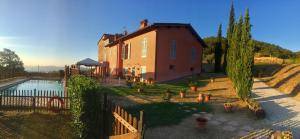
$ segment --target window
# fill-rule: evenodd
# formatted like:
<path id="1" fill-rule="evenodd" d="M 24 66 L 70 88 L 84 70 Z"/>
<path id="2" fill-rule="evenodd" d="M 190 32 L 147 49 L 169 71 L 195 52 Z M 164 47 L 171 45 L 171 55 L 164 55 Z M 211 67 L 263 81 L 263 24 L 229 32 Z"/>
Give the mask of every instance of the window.
<path id="1" fill-rule="evenodd" d="M 170 50 L 170 55 L 171 59 L 176 59 L 176 41 L 174 40 L 171 41 Z"/>
<path id="2" fill-rule="evenodd" d="M 141 54 L 142 52 L 141 56 L 143 57 L 146 57 L 147 55 L 147 50 L 148 46 L 147 42 L 147 38 L 144 38 L 142 42 L 142 51 Z"/>
<path id="3" fill-rule="evenodd" d="M 196 48 L 194 47 L 192 47 L 191 52 L 191 59 L 192 63 L 195 63 L 196 61 Z"/>
<path id="4" fill-rule="evenodd" d="M 146 76 L 146 66 L 141 66 L 141 75 L 142 81 L 145 80 Z"/>
<path id="5" fill-rule="evenodd" d="M 122 59 L 129 59 L 130 51 L 130 44 L 126 44 L 128 45 L 123 45 L 122 48 Z"/>
<path id="6" fill-rule="evenodd" d="M 128 67 L 124 67 L 123 71 L 123 75 L 127 75 L 128 73 Z"/>
<path id="7" fill-rule="evenodd" d="M 122 48 L 122 54 L 121 55 L 122 59 L 126 59 L 126 46 L 123 45 Z"/>

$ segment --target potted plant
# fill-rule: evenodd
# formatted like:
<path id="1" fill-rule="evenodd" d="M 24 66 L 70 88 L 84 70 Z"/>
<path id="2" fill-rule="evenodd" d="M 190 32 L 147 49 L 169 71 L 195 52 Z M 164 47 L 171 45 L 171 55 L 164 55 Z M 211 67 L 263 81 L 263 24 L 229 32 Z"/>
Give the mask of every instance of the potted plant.
<path id="1" fill-rule="evenodd" d="M 144 92 L 144 83 L 137 83 L 136 85 L 137 89 L 137 92 L 141 93 Z"/>
<path id="2" fill-rule="evenodd" d="M 128 80 L 126 80 L 126 84 L 130 89 L 132 86 L 132 81 Z"/>
<path id="3" fill-rule="evenodd" d="M 285 139 L 293 139 L 293 135 L 291 131 L 283 131 L 282 134 L 282 138 Z"/>
<path id="4" fill-rule="evenodd" d="M 211 83 L 214 83 L 215 81 L 214 77 L 211 77 L 210 79 Z"/>
<path id="5" fill-rule="evenodd" d="M 154 78 L 148 78 L 148 83 L 152 85 L 154 80 L 152 79 Z"/>
<path id="6" fill-rule="evenodd" d="M 204 95 L 201 93 L 199 93 L 198 96 L 197 100 L 199 103 L 203 103 L 204 99 Z"/>
<path id="7" fill-rule="evenodd" d="M 196 82 L 190 82 L 189 84 L 191 91 L 197 92 L 195 91 L 197 91 L 197 87 L 198 83 Z"/>
<path id="8" fill-rule="evenodd" d="M 167 89 L 165 93 L 163 93 L 163 97 L 162 95 L 163 101 L 168 102 L 170 101 L 171 97 L 171 93 L 170 89 Z"/>
<path id="9" fill-rule="evenodd" d="M 205 128 L 208 120 L 204 118 L 200 117 L 199 116 L 196 120 L 198 128 L 203 129 Z"/>
<path id="10" fill-rule="evenodd" d="M 291 131 L 274 131 L 271 135 L 271 137 L 269 138 L 274 139 L 293 139 L 293 135 Z"/>
<path id="11" fill-rule="evenodd" d="M 181 98 L 185 98 L 186 93 L 186 89 L 181 89 L 180 92 L 180 96 Z"/>
<path id="12" fill-rule="evenodd" d="M 204 97 L 204 102 L 209 102 L 211 95 L 211 93 L 207 93 L 209 94 L 205 94 Z"/>
<path id="13" fill-rule="evenodd" d="M 232 112 L 233 106 L 233 104 L 229 102 L 225 103 L 224 104 L 224 110 L 227 112 Z"/>

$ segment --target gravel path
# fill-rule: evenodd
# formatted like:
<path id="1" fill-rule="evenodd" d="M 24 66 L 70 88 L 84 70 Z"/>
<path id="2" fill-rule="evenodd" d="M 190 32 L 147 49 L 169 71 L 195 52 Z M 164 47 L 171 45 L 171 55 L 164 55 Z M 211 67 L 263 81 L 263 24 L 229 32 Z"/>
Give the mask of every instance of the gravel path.
<path id="1" fill-rule="evenodd" d="M 257 95 L 256 99 L 260 102 L 262 106 L 265 110 L 267 115 L 265 121 L 271 125 L 272 125 L 272 129 L 277 130 L 289 130 L 293 132 L 294 138 L 300 139 L 300 102 L 292 98 L 285 94 L 281 93 L 275 89 L 270 87 L 261 81 L 257 79 L 255 79 L 253 87 L 253 92 Z"/>

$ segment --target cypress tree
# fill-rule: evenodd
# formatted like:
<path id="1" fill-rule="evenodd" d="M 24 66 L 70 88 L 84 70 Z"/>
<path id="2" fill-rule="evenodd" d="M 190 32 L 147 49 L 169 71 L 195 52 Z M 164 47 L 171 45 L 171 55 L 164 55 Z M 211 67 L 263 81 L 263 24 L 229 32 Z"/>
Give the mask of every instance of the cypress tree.
<path id="1" fill-rule="evenodd" d="M 239 90 L 238 89 L 241 98 L 244 100 L 244 99 L 249 97 L 250 96 L 253 83 L 253 75 L 252 71 L 254 63 L 254 52 L 253 43 L 251 37 L 251 26 L 250 22 L 249 9 L 247 9 L 246 12 L 244 20 L 244 23 L 242 27 L 241 43 L 240 48 L 241 46 L 240 52 L 241 56 L 240 61 L 241 59 L 242 66 L 240 70 L 240 77 L 239 81 L 240 85 Z"/>
<path id="2" fill-rule="evenodd" d="M 242 16 L 240 17 L 239 22 L 235 24 L 233 33 L 230 40 L 230 46 L 228 50 L 228 57 L 230 57 L 230 66 L 231 64 L 230 71 L 230 78 L 232 81 L 236 90 L 238 96 L 243 100 L 244 100 L 250 96 L 253 83 L 253 75 L 252 71 L 254 63 L 254 50 L 253 43 L 251 37 L 251 26 L 250 21 L 249 10 L 247 9 L 244 20 Z"/>
<path id="3" fill-rule="evenodd" d="M 230 74 L 231 74 L 230 78 L 233 82 L 234 86 L 236 89 L 238 96 L 240 96 L 239 91 L 238 91 L 240 87 L 239 77 L 242 64 L 242 62 L 240 58 L 241 57 L 240 50 L 241 39 L 242 29 L 243 21 L 243 17 L 241 16 L 238 23 L 235 24 L 234 29 L 230 43 L 230 47 L 229 50 L 231 59 L 230 60 L 230 66 L 231 64 L 230 70 Z"/>
<path id="4" fill-rule="evenodd" d="M 222 51 L 222 24 L 220 24 L 218 29 L 217 42 L 215 46 L 215 72 L 219 72 L 221 71 L 221 67 Z"/>
<path id="5" fill-rule="evenodd" d="M 225 46 L 224 53 L 224 59 L 223 68 L 226 74 L 227 72 L 228 76 L 232 76 L 230 74 L 230 66 L 231 68 L 230 62 L 231 58 L 229 54 L 228 56 L 228 50 L 230 46 L 231 41 L 231 37 L 233 33 L 235 24 L 235 15 L 233 2 L 232 1 L 231 6 L 229 18 L 229 21 L 227 31 L 227 45 Z"/>

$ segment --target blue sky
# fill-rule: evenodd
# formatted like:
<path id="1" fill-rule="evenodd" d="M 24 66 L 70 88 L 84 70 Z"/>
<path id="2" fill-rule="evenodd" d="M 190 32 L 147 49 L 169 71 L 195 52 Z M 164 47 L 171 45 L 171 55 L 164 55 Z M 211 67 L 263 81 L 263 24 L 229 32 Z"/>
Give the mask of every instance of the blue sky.
<path id="1" fill-rule="evenodd" d="M 140 20 L 147 18 L 150 23 L 157 22 L 173 22 L 190 23 L 195 28 L 202 38 L 210 36 L 216 35 L 218 24 L 223 23 L 223 35 L 225 35 L 227 26 L 229 12 L 231 0 L 129 0 L 45 0 L 0 0 L 0 49 L 7 48 L 15 51 L 19 55 L 26 65 L 51 65 L 62 66 L 67 64 L 71 64 L 87 57 L 97 60 L 97 42 L 103 33 L 123 33 L 124 27 L 130 32 L 135 31 L 138 27 Z M 234 3 L 237 18 L 242 15 L 247 7 L 250 9 L 251 22 L 253 26 L 252 31 L 253 38 L 276 44 L 288 49 L 295 51 L 300 51 L 300 1 L 298 0 L 235 0 Z"/>

